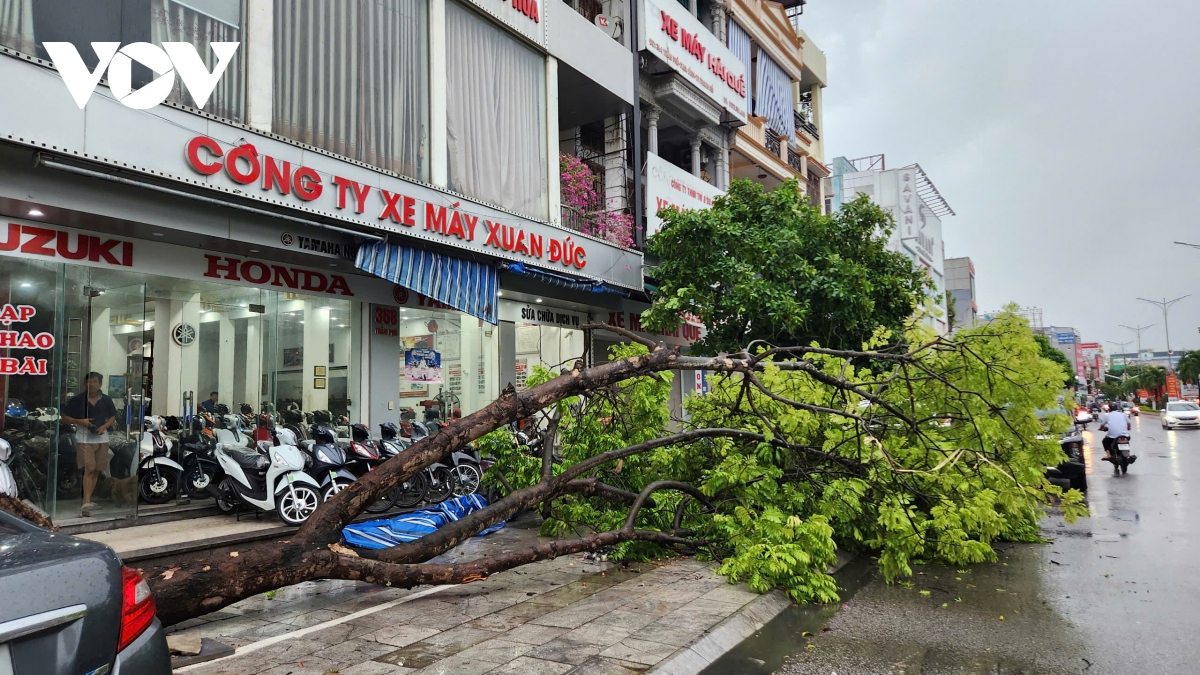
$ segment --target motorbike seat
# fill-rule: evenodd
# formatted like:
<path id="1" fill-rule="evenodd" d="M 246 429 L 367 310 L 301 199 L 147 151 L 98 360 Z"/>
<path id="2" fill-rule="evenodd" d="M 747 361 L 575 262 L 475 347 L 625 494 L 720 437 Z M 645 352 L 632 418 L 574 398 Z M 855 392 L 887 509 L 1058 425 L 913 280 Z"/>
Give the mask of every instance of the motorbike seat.
<path id="1" fill-rule="evenodd" d="M 246 469 L 257 471 L 266 470 L 270 465 L 270 459 L 266 456 L 254 451 L 245 450 L 245 451 L 234 448 L 226 448 L 227 454 L 240 466 Z"/>

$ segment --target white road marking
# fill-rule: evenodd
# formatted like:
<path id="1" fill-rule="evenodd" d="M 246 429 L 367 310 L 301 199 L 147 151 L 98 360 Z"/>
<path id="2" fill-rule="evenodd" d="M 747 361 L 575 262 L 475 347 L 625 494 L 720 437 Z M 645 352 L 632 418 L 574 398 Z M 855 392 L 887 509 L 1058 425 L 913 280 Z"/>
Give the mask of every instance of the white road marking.
<path id="1" fill-rule="evenodd" d="M 174 670 L 175 673 L 184 673 L 247 654 L 284 641 L 303 637 L 309 634 L 387 609 L 436 593 L 453 585 L 442 585 L 432 587 L 408 595 L 401 598 L 318 624 L 288 633 L 268 638 L 239 647 L 234 654 L 210 661 L 195 664 Z"/>

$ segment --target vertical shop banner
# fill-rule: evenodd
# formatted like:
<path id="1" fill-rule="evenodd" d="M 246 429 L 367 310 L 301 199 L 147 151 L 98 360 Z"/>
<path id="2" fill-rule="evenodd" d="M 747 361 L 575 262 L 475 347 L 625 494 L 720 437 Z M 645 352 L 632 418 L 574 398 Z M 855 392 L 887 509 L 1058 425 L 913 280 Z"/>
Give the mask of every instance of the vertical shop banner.
<path id="1" fill-rule="evenodd" d="M 457 394 L 462 394 L 462 383 L 463 379 L 462 374 L 462 363 L 456 363 L 448 365 L 447 369 L 448 373 L 448 387 L 451 392 Z"/>
<path id="2" fill-rule="evenodd" d="M 441 356 L 439 352 L 429 349 L 414 348 L 404 350 L 405 378 L 407 382 L 425 384 L 439 384 L 443 383 L 441 369 Z"/>
<path id="3" fill-rule="evenodd" d="M 516 358 L 515 365 L 515 375 L 516 381 L 514 386 L 517 391 L 524 391 L 526 388 L 526 383 L 529 373 L 529 363 L 528 358 Z"/>
<path id="4" fill-rule="evenodd" d="M 1169 400 L 1181 398 L 1180 382 L 1177 376 L 1173 373 L 1168 373 L 1166 384 L 1168 398 Z"/>
<path id="5" fill-rule="evenodd" d="M 648 153 L 646 164 L 646 230 L 647 236 L 653 235 L 661 229 L 662 221 L 657 214 L 662 208 L 673 207 L 681 211 L 711 208 L 715 199 L 726 192 L 681 169 L 652 153 Z"/>
<path id="6" fill-rule="evenodd" d="M 709 374 L 707 370 L 698 370 L 694 372 L 694 389 L 693 393 L 700 396 L 708 394 L 710 391 Z"/>

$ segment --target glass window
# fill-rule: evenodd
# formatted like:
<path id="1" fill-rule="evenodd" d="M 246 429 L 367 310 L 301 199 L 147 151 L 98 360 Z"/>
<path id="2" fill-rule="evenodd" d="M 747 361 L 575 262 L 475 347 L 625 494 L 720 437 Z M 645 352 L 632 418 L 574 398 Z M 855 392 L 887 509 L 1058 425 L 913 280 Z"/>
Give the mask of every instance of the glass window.
<path id="1" fill-rule="evenodd" d="M 0 0 L 0 44 L 47 59 L 48 55 L 40 45 L 45 42 L 69 42 L 75 45 L 87 67 L 94 70 L 98 62 L 90 42 L 114 41 L 126 44 L 137 42 L 188 42 L 196 47 L 210 72 L 218 61 L 208 45 L 213 42 L 243 42 L 242 25 L 242 0 Z M 236 53 L 204 108 L 205 112 L 238 121 L 244 118 L 244 43 Z M 194 102 L 177 77 L 174 89 L 168 100 L 194 107 Z M 132 81 L 135 89 L 155 78 L 149 69 L 135 63 Z"/>
<path id="2" fill-rule="evenodd" d="M 498 337 L 496 327 L 469 315 L 453 311 L 400 308 L 400 414 L 401 422 L 447 420 L 474 413 L 498 397 Z"/>
<path id="3" fill-rule="evenodd" d="M 1174 402 L 1172 403 L 1168 403 L 1167 409 L 1170 411 L 1195 411 L 1200 410 L 1200 406 L 1194 403 L 1188 402 Z"/>
<path id="4" fill-rule="evenodd" d="M 426 0 L 276 0 L 274 6 L 275 38 L 274 133 L 404 175 L 428 181 L 428 13 Z"/>
<path id="5" fill-rule="evenodd" d="M 525 323 L 517 323 L 515 327 L 516 379 L 515 386 L 517 390 L 524 390 L 526 378 L 532 373 L 532 368 L 539 365 L 555 371 L 569 370 L 577 359 L 583 358 L 586 350 L 583 330 Z"/>
<path id="6" fill-rule="evenodd" d="M 546 219 L 548 207 L 546 163 L 545 59 L 473 12 L 452 1 L 446 7 L 447 63 L 447 133 L 450 189 L 538 219 Z"/>

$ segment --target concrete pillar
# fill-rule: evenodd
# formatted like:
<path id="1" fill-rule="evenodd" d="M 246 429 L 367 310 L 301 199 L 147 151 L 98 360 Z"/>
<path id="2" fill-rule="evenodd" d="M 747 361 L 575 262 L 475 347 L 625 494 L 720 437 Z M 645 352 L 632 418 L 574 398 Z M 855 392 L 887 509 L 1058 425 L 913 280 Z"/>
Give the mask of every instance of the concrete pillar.
<path id="1" fill-rule="evenodd" d="M 714 0 L 710 6 L 711 22 L 711 28 L 714 35 L 724 44 L 726 41 L 726 18 L 727 4 L 722 0 Z"/>
<path id="2" fill-rule="evenodd" d="M 546 138 L 546 157 L 548 200 L 548 220 L 553 223 L 561 223 L 562 208 L 560 159 L 558 150 L 559 128 L 558 105 L 558 60 L 549 55 L 546 60 L 546 117 L 547 121 Z"/>
<path id="3" fill-rule="evenodd" d="M 246 120 L 248 125 L 258 130 L 270 132 L 272 128 L 274 81 L 274 43 L 273 0 L 247 0 L 246 7 L 245 41 L 240 55 L 245 65 L 246 79 Z"/>
<path id="4" fill-rule="evenodd" d="M 628 145 L 628 115 L 622 114 L 618 116 L 606 118 L 604 122 L 606 132 L 604 140 L 604 166 L 605 170 L 604 185 L 604 209 L 611 211 L 623 209 L 631 205 L 627 193 L 626 157 L 624 152 Z"/>
<path id="5" fill-rule="evenodd" d="M 443 187 L 448 187 L 447 105 L 446 8 L 446 0 L 429 0 L 429 20 L 430 130 L 430 179 L 433 184 Z"/>
<path id="6" fill-rule="evenodd" d="M 198 385 L 199 355 L 198 339 L 188 346 L 181 346 L 174 341 L 172 334 L 176 326 L 186 323 L 199 331 L 200 297 L 197 293 L 188 300 L 158 300 L 154 301 L 155 319 L 155 336 L 153 352 L 153 370 L 152 413 L 156 415 L 179 415 L 182 411 L 182 397 L 185 392 L 192 392 L 194 402 L 198 405 L 208 394 L 195 391 Z"/>
<path id="7" fill-rule="evenodd" d="M 307 301 L 304 305 L 303 360 L 302 386 L 303 390 L 303 409 L 307 411 L 324 410 L 328 409 L 328 374 L 329 328 L 329 310 L 317 302 Z M 318 365 L 325 368 L 326 387 L 322 389 L 314 388 L 315 369 Z"/>
<path id="8" fill-rule="evenodd" d="M 218 384 L 219 400 L 227 403 L 233 411 L 238 412 L 238 404 L 245 402 L 255 406 L 256 401 L 239 398 L 235 395 L 234 384 L 235 377 L 234 366 L 234 356 L 236 331 L 228 312 L 222 312 L 218 320 L 219 343 L 218 350 Z"/>
<path id="9" fill-rule="evenodd" d="M 643 114 L 647 121 L 648 126 L 647 139 L 647 151 L 658 155 L 658 123 L 662 109 L 655 105 L 651 104 L 643 108 Z"/>
<path id="10" fill-rule="evenodd" d="M 701 140 L 697 134 L 689 137 L 691 149 L 691 171 L 694 176 L 701 177 Z"/>
<path id="11" fill-rule="evenodd" d="M 261 343 L 263 333 L 261 325 L 261 315 L 252 315 L 246 322 L 245 339 L 245 348 L 244 389 L 241 393 L 242 400 L 249 403 L 258 411 L 266 393 L 262 391 L 262 355 L 263 347 Z"/>
<path id="12" fill-rule="evenodd" d="M 491 401 L 484 401 L 478 392 L 477 379 L 477 372 L 480 359 L 482 355 L 482 330 L 480 325 L 480 320 L 472 316 L 463 314 L 461 318 L 460 347 L 460 363 L 462 370 L 462 384 L 459 391 L 455 392 L 460 398 L 461 408 L 464 415 L 479 409 L 486 403 Z M 447 372 L 444 376 L 449 377 Z"/>

